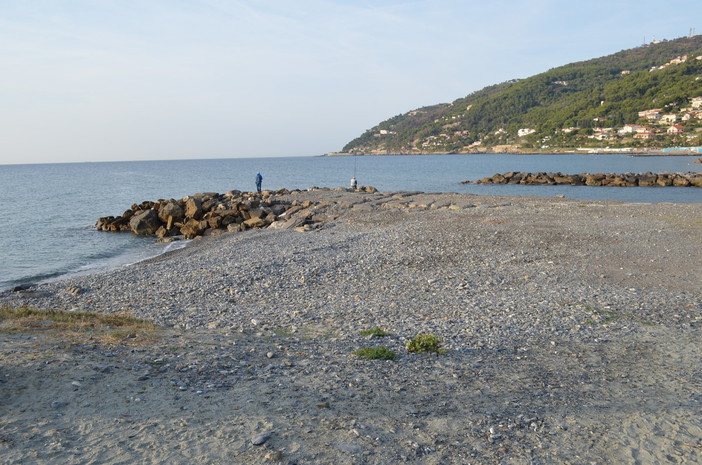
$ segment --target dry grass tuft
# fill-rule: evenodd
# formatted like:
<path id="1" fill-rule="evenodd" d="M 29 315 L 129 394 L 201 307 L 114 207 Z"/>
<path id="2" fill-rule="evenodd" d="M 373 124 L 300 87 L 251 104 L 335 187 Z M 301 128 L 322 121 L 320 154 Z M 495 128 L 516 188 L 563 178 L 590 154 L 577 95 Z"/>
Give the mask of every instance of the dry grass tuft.
<path id="1" fill-rule="evenodd" d="M 0 312 L 0 330 L 10 332 L 41 331 L 54 336 L 75 339 L 88 339 L 98 342 L 112 343 L 121 342 L 144 342 L 155 339 L 160 328 L 152 322 L 122 314 L 102 314 L 91 312 L 72 312 L 52 310 L 44 310 L 27 307 L 1 307 Z"/>

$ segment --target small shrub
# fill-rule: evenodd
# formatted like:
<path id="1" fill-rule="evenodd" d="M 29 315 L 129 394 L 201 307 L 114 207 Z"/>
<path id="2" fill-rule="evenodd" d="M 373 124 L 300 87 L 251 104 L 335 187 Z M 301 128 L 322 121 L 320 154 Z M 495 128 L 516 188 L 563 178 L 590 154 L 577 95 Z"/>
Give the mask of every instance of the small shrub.
<path id="1" fill-rule="evenodd" d="M 383 337 L 388 336 L 391 334 L 379 327 L 375 327 L 370 329 L 361 331 L 360 334 L 365 337 Z"/>
<path id="2" fill-rule="evenodd" d="M 377 347 L 368 347 L 360 348 L 352 353 L 362 359 L 369 360 L 396 360 L 396 354 L 385 346 L 381 346 Z"/>
<path id="3" fill-rule="evenodd" d="M 434 352 L 440 354 L 447 352 L 441 348 L 442 340 L 433 334 L 424 333 L 416 336 L 407 342 L 406 346 L 409 351 L 418 353 L 429 352 Z"/>

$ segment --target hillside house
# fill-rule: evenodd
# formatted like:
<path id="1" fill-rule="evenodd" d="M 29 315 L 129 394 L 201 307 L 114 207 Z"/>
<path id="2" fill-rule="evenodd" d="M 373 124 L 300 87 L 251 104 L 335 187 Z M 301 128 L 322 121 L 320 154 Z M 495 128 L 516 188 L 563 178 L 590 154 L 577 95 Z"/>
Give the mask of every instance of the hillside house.
<path id="1" fill-rule="evenodd" d="M 645 110 L 638 113 L 639 118 L 648 119 L 646 120 L 653 121 L 658 121 L 660 118 L 661 109 L 652 109 L 648 110 Z"/>
<path id="2" fill-rule="evenodd" d="M 642 126 L 634 124 L 627 124 L 620 129 L 619 129 L 618 133 L 621 135 L 629 135 L 635 133 L 637 129 L 642 127 Z"/>
<path id="3" fill-rule="evenodd" d="M 676 123 L 678 118 L 676 114 L 666 114 L 661 116 L 659 122 L 662 124 L 672 124 Z"/>
<path id="4" fill-rule="evenodd" d="M 607 128 L 597 127 L 593 129 L 593 135 L 589 136 L 590 138 L 602 141 L 603 140 L 611 140 L 613 137 L 614 129 L 610 127 Z"/>
<path id="5" fill-rule="evenodd" d="M 700 113 L 702 113 L 702 112 L 691 111 L 687 113 L 680 119 L 683 121 L 688 121 L 696 117 L 699 117 Z"/>
<path id="6" fill-rule="evenodd" d="M 678 135 L 683 133 L 684 131 L 684 127 L 680 125 L 676 124 L 669 127 L 666 132 L 670 135 Z"/>
<path id="7" fill-rule="evenodd" d="M 517 133 L 519 137 L 523 137 L 536 132 L 536 130 L 531 128 L 521 128 L 520 130 L 519 128 Z"/>
<path id="8" fill-rule="evenodd" d="M 695 97 L 691 99 L 691 102 L 692 108 L 697 109 L 702 108 L 702 96 L 698 96 L 700 97 Z"/>
<path id="9" fill-rule="evenodd" d="M 634 135 L 634 139 L 636 139 L 651 140 L 655 138 L 655 133 L 651 131 L 645 131 L 643 132 L 638 132 Z"/>

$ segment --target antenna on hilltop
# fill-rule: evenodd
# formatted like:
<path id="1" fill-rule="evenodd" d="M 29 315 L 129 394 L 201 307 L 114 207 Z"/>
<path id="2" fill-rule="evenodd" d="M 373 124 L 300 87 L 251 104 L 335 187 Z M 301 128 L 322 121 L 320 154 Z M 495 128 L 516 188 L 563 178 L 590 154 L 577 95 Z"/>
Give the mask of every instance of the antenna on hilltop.
<path id="1" fill-rule="evenodd" d="M 690 32 L 688 38 L 692 38 L 695 34 L 695 28 L 694 26 L 690 28 Z"/>

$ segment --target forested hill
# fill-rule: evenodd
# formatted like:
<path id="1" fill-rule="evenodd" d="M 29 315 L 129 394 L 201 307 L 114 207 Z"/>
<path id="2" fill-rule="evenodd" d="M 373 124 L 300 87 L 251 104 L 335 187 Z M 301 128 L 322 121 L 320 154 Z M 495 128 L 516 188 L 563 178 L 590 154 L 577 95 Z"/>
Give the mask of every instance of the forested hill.
<path id="1" fill-rule="evenodd" d="M 552 150 L 592 147 L 661 147 L 702 145 L 702 98 L 694 99 L 702 96 L 702 35 L 645 45 L 608 56 L 562 66 L 531 77 L 490 86 L 450 103 L 420 108 L 384 121 L 347 144 L 342 150 L 348 153 L 383 154 Z"/>

